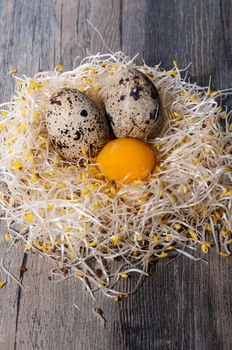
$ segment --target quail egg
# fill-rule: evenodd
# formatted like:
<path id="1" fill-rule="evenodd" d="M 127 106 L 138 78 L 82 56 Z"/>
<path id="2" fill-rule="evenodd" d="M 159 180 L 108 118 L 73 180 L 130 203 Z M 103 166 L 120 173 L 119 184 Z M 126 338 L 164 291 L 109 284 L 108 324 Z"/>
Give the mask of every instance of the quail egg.
<path id="1" fill-rule="evenodd" d="M 153 83 L 145 74 L 134 68 L 126 68 L 118 72 L 112 80 L 106 90 L 105 97 L 105 107 L 108 119 L 112 127 L 114 133 L 117 138 L 121 138 L 130 137 L 145 140 L 148 138 L 153 138 L 157 136 L 161 130 L 164 124 L 164 118 L 159 111 L 160 107 L 160 103 L 157 90 Z"/>
<path id="2" fill-rule="evenodd" d="M 109 140 L 109 129 L 105 115 L 99 110 L 94 102 L 86 95 L 84 93 L 72 88 L 62 88 L 56 92 L 50 97 L 47 116 L 47 126 L 48 134 L 54 146 L 61 155 L 66 159 L 70 161 L 77 161 L 83 154 L 83 149 L 85 149 L 88 155 L 92 157 L 97 155 L 101 149 Z"/>

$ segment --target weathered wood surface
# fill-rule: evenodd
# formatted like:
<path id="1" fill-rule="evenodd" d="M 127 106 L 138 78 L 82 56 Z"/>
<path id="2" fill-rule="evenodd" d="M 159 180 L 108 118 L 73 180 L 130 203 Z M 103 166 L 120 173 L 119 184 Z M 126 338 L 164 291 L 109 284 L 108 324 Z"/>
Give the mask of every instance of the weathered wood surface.
<path id="1" fill-rule="evenodd" d="M 48 281 L 48 273 L 53 266 L 51 262 L 33 254 L 28 256 L 26 264 L 28 270 L 23 277 L 23 283 L 29 287 L 30 291 L 24 292 L 11 280 L 0 292 L 0 350 L 7 350 L 56 350 L 112 350 L 182 349 L 187 350 L 232 350 L 232 303 L 231 299 L 232 281 L 231 259 L 222 258 L 213 253 L 207 257 L 208 263 L 194 262 L 182 257 L 171 264 L 163 263 L 157 266 L 153 275 L 145 281 L 138 293 L 125 302 L 118 304 L 97 294 L 97 304 L 92 300 L 77 280 L 70 280 L 57 285 Z M 12 67 L 18 67 L 19 71 L 32 75 L 39 69 L 52 69 L 56 63 L 63 63 L 67 69 L 72 68 L 72 63 L 76 55 L 83 55 L 86 48 L 90 53 L 105 52 L 102 42 L 86 21 L 86 17 L 98 28 L 112 50 L 123 50 L 132 56 L 139 51 L 149 65 L 161 62 L 164 67 L 170 67 L 173 58 L 177 59 L 179 66 L 184 67 L 191 61 L 192 80 L 205 85 L 211 75 L 213 88 L 226 88 L 232 86 L 232 43 L 231 39 L 232 23 L 232 7 L 231 0 L 172 0 L 168 1 L 154 0 L 16 0 L 0 0 L 0 101 L 8 100 L 13 90 L 13 82 L 7 74 Z M 15 275 L 19 277 L 18 267 L 22 264 L 23 252 L 20 248 L 8 256 L 8 266 Z M 95 307 L 102 307 L 107 321 L 106 330 L 91 310 Z M 6 251 L 6 243 L 1 243 L 0 248 L 0 256 Z M 81 309 L 74 308 L 76 303 Z M 0 270 L 0 279 L 4 276 Z"/>

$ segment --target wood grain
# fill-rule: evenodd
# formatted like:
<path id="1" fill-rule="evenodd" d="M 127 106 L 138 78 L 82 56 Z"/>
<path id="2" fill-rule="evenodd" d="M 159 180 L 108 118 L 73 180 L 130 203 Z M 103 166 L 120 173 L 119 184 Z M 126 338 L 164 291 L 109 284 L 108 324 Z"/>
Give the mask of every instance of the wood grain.
<path id="1" fill-rule="evenodd" d="M 23 276 L 23 284 L 29 286 L 29 291 L 23 291 L 11 280 L 0 292 L 0 350 L 7 350 L 62 349 L 75 350 L 146 350 L 150 349 L 169 350 L 230 350 L 232 346 L 231 322 L 232 318 L 232 303 L 231 299 L 232 279 L 231 259 L 223 259 L 213 252 L 207 258 L 207 262 L 193 262 L 183 257 L 170 264 L 164 262 L 156 266 L 153 275 L 147 279 L 138 292 L 127 301 L 117 304 L 97 294 L 97 302 L 93 301 L 77 280 L 69 280 L 55 285 L 48 280 L 49 271 L 53 268 L 53 263 L 34 254 L 27 256 L 26 266 L 28 270 Z M 184 67 L 192 61 L 190 69 L 192 80 L 205 85 L 212 76 L 212 87 L 216 89 L 230 87 L 232 79 L 232 46 L 231 41 L 232 21 L 232 9 L 231 0 L 181 0 L 163 1 L 141 0 L 11 0 L 0 0 L 0 100 L 4 101 L 10 98 L 13 88 L 12 79 L 6 74 L 15 65 L 21 73 L 32 74 L 39 69 L 52 69 L 56 63 L 63 63 L 66 69 L 71 69 L 75 56 L 83 56 L 87 51 L 91 53 L 104 52 L 104 46 L 99 37 L 86 22 L 86 17 L 100 30 L 108 46 L 113 50 L 123 49 L 126 53 L 132 56 L 139 52 L 146 62 L 151 65 L 161 62 L 163 67 L 170 67 L 173 59 L 177 59 L 179 66 Z M 12 272 L 19 278 L 20 274 L 18 269 L 25 257 L 22 248 L 11 251 L 7 263 Z M 94 313 L 92 308 L 101 307 L 107 320 L 106 329 Z M 6 250 L 6 242 L 0 244 L 0 257 Z M 132 279 L 128 282 L 132 285 L 136 282 Z M 226 104 L 232 105 L 229 99 Z"/>

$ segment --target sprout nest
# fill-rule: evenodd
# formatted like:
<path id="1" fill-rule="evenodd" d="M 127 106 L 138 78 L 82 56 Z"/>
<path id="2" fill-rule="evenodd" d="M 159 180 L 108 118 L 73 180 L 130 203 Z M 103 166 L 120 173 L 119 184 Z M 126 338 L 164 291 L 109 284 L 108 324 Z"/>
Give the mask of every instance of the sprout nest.
<path id="1" fill-rule="evenodd" d="M 230 245 L 232 241 L 231 220 L 232 214 L 232 150 L 230 116 L 218 103 L 214 98 L 224 95 L 223 91 L 211 92 L 209 87 L 203 88 L 189 82 L 186 77 L 182 79 L 175 60 L 173 70 L 166 71 L 157 66 L 136 66 L 133 60 L 119 52 L 114 54 L 98 55 L 85 58 L 75 70 L 64 72 L 61 65 L 56 66 L 55 71 L 39 72 L 33 77 L 19 77 L 14 74 L 16 89 L 11 101 L 0 105 L 1 168 L 0 179 L 2 185 L 0 197 L 1 207 L 9 232 L 5 238 L 14 242 L 19 240 L 24 242 L 26 251 L 32 249 L 57 261 L 58 268 L 53 271 L 55 280 L 74 276 L 82 280 L 90 291 L 100 290 L 108 296 L 118 299 L 127 297 L 134 290 L 121 290 L 117 283 L 120 278 L 127 278 L 130 273 L 135 272 L 142 276 L 147 275 L 150 262 L 154 260 L 183 254 L 196 260 L 195 251 L 200 246 L 202 253 L 207 253 L 211 246 L 215 246 L 221 256 L 230 256 Z M 161 136 L 149 142 L 158 154 L 159 163 L 152 175 L 145 181 L 135 181 L 129 184 L 121 185 L 106 180 L 101 176 L 94 176 L 92 172 L 94 168 L 83 149 L 83 158 L 75 164 L 66 161 L 60 157 L 49 142 L 46 127 L 46 116 L 49 97 L 57 90 L 63 87 L 71 87 L 84 91 L 101 107 L 104 102 L 104 91 L 116 72 L 125 67 L 134 67 L 145 73 L 155 84 L 160 95 L 162 110 L 167 120 L 166 127 Z"/>

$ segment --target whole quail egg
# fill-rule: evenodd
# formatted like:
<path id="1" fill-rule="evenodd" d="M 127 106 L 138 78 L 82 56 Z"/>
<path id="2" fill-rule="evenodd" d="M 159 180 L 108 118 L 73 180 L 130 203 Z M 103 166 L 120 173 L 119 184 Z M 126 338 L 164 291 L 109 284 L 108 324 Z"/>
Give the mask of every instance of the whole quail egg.
<path id="1" fill-rule="evenodd" d="M 161 130 L 164 124 L 164 118 L 159 111 L 160 107 L 158 92 L 153 83 L 145 74 L 134 68 L 126 68 L 117 73 L 107 88 L 105 95 L 105 107 L 108 119 L 111 124 L 114 133 L 117 138 L 121 138 L 130 137 L 145 140 L 148 138 L 153 138 L 157 136 Z"/>
<path id="2" fill-rule="evenodd" d="M 72 88 L 62 88 L 50 97 L 47 116 L 47 126 L 48 134 L 54 146 L 61 155 L 66 159 L 70 161 L 77 161 L 83 154 L 83 150 L 84 148 L 89 156 L 96 156 L 101 149 L 109 140 L 109 129 L 106 118 L 103 113 L 99 110 L 94 102 L 86 95 L 84 93 Z"/>

